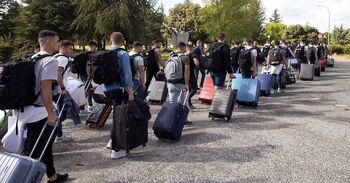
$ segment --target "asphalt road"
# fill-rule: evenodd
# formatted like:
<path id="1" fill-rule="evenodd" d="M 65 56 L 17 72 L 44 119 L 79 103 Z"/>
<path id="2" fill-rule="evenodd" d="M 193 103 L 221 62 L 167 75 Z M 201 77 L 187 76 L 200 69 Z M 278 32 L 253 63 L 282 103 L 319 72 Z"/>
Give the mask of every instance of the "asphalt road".
<path id="1" fill-rule="evenodd" d="M 208 118 L 208 106 L 196 101 L 197 109 L 190 112 L 189 119 L 193 122 L 193 126 L 185 128 L 180 142 L 176 143 L 160 141 L 153 135 L 152 125 L 160 106 L 152 106 L 153 117 L 149 124 L 149 141 L 146 148 L 141 147 L 131 153 L 129 157 L 119 160 L 110 160 L 110 150 L 105 149 L 111 125 L 111 119 L 102 130 L 89 129 L 85 126 L 74 129 L 69 121 L 64 127 L 65 132 L 72 134 L 74 141 L 61 144 L 56 144 L 54 148 L 56 168 L 59 172 L 70 172 L 71 182 L 97 183 L 104 182 L 209 182 L 234 182 L 238 183 L 249 182 L 263 183 L 268 182 L 350 182 L 350 87 L 349 83 L 350 75 L 350 62 L 336 62 L 335 68 L 327 68 L 326 72 L 314 81 L 299 81 L 294 85 L 287 88 L 284 93 L 261 98 L 258 108 L 235 107 L 233 118 L 229 123 L 217 120 L 213 121 Z"/>

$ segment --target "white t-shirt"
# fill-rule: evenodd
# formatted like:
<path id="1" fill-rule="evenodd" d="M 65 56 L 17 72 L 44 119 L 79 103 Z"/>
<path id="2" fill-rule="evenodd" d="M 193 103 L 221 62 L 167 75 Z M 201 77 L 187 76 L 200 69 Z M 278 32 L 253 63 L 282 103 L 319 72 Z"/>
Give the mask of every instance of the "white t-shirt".
<path id="1" fill-rule="evenodd" d="M 62 55 L 62 54 L 59 53 L 54 56 L 57 57 L 58 63 L 58 67 L 62 67 L 63 69 L 64 70 L 65 70 L 69 62 L 68 58 L 67 57 Z M 67 71 L 66 71 L 63 76 L 63 82 L 64 86 L 67 86 L 67 78 L 68 76 Z"/>
<path id="2" fill-rule="evenodd" d="M 35 67 L 36 84 L 35 89 L 36 93 L 39 93 L 41 86 L 41 81 L 46 80 L 57 80 L 58 61 L 55 57 L 49 56 L 51 57 L 46 57 L 36 62 Z M 27 123 L 31 123 L 39 121 L 47 117 L 48 115 L 46 110 L 45 107 L 40 107 L 28 106 L 24 108 L 24 112 L 21 112 L 17 110 L 14 110 L 14 116 L 20 121 L 24 124 Z M 40 94 L 36 103 L 37 104 L 43 106 L 42 100 Z M 33 56 L 32 58 L 40 54 L 41 55 L 48 54 L 47 52 L 41 51 L 34 55 Z"/>
<path id="3" fill-rule="evenodd" d="M 138 69 L 139 69 L 140 66 L 144 66 L 144 62 L 142 57 L 140 56 L 136 56 L 134 59 L 134 68 L 137 69 L 137 71 L 133 79 L 136 80 L 140 80 L 140 74 Z M 135 51 L 132 51 L 130 52 L 129 53 L 130 56 L 137 54 Z"/>

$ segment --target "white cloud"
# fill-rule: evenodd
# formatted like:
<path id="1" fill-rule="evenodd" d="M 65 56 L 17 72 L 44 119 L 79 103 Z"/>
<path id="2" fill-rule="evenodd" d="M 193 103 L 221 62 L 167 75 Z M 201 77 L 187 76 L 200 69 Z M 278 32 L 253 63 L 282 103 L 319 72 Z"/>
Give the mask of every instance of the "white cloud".
<path id="1" fill-rule="evenodd" d="M 283 23 L 290 25 L 291 24 L 301 24 L 303 25 L 307 23 L 318 28 L 322 32 L 328 31 L 328 11 L 324 8 L 318 8 L 317 5 L 321 5 L 326 6 L 330 9 L 331 15 L 331 31 L 335 25 L 340 26 L 342 23 L 346 28 L 350 28 L 350 0 L 262 0 L 266 10 L 266 15 L 267 21 L 272 14 L 274 9 L 278 9 L 282 17 Z M 164 4 L 166 12 L 171 8 L 177 3 L 181 3 L 185 0 L 159 0 Z M 203 4 L 203 0 L 192 0 L 192 2 Z"/>

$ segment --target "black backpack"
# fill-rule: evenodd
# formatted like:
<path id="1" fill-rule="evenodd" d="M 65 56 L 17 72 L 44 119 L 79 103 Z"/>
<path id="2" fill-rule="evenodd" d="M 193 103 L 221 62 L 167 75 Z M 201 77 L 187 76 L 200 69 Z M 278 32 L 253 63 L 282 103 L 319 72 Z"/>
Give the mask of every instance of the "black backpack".
<path id="1" fill-rule="evenodd" d="M 138 67 L 139 66 L 135 65 L 134 61 L 137 56 L 141 56 L 142 55 L 135 53 L 137 54 L 134 54 L 129 57 L 130 59 L 130 64 L 132 76 L 134 79 L 134 77 L 138 71 Z"/>
<path id="2" fill-rule="evenodd" d="M 19 109 L 23 112 L 24 107 L 29 106 L 34 104 L 38 97 L 40 93 L 35 92 L 36 81 L 35 70 L 35 65 L 36 61 L 50 56 L 50 55 L 45 54 L 43 55 L 38 55 L 33 59 L 29 57 L 16 61 L 0 65 L 0 110 L 11 109 Z"/>
<path id="3" fill-rule="evenodd" d="M 208 70 L 212 69 L 214 61 L 219 60 L 221 60 L 221 52 L 220 52 L 222 47 L 226 45 L 227 44 L 222 44 L 218 46 L 213 45 L 210 47 L 205 55 L 205 61 L 203 67 L 204 69 L 208 69 Z"/>
<path id="4" fill-rule="evenodd" d="M 253 48 L 249 49 L 246 49 L 241 51 L 239 56 L 239 60 L 238 62 L 240 67 L 246 69 L 251 69 L 252 65 L 251 52 Z"/>
<path id="5" fill-rule="evenodd" d="M 283 59 L 281 52 L 281 49 L 279 48 L 272 48 L 274 49 L 270 50 L 269 54 L 270 58 L 272 61 L 271 60 L 271 65 L 277 65 L 281 64 L 281 63 Z"/>
<path id="6" fill-rule="evenodd" d="M 269 57 L 268 56 L 268 54 L 271 48 L 270 46 L 265 46 L 262 48 L 262 52 L 261 55 L 265 58 Z"/>
<path id="7" fill-rule="evenodd" d="M 120 48 L 118 49 L 109 51 L 107 52 L 99 52 L 91 56 L 91 60 L 93 60 L 92 67 L 92 75 L 93 81 L 97 84 L 108 84 L 116 82 L 121 82 L 121 78 L 120 76 L 121 70 L 120 61 L 117 53 L 118 51 L 119 50 L 124 50 Z"/>
<path id="8" fill-rule="evenodd" d="M 306 61 L 305 50 L 305 46 L 298 46 L 295 51 L 295 57 L 301 60 L 302 61 Z"/>
<path id="9" fill-rule="evenodd" d="M 312 63 L 312 64 L 316 62 L 316 56 L 317 52 L 316 54 L 316 48 L 312 47 L 309 48 L 310 52 L 309 59 L 310 63 Z"/>
<path id="10" fill-rule="evenodd" d="M 150 50 L 149 50 L 144 54 L 143 58 L 145 67 L 149 67 L 148 66 L 150 67 L 155 66 L 158 64 L 156 59 L 156 55 L 155 48 L 154 48 Z"/>
<path id="11" fill-rule="evenodd" d="M 87 61 L 89 60 L 89 56 L 90 52 L 83 52 L 85 53 L 81 53 L 76 56 L 75 57 L 70 67 L 71 68 L 70 71 L 75 74 L 83 75 L 87 75 L 86 69 Z"/>
<path id="12" fill-rule="evenodd" d="M 234 65 L 238 65 L 239 55 L 241 51 L 241 48 L 239 47 L 233 47 L 235 48 L 231 48 L 230 51 L 231 64 Z"/>

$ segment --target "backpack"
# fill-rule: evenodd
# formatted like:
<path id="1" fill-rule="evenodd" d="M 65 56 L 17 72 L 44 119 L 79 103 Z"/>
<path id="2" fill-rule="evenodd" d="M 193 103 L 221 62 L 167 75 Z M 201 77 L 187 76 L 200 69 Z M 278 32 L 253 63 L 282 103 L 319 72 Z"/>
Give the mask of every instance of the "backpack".
<path id="1" fill-rule="evenodd" d="M 281 63 L 283 59 L 281 52 L 281 49 L 279 48 L 272 48 L 274 49 L 270 50 L 269 54 L 270 58 L 272 61 L 271 60 L 271 65 L 277 65 L 281 64 Z"/>
<path id="2" fill-rule="evenodd" d="M 130 59 L 130 64 L 132 75 L 133 79 L 138 71 L 138 67 L 137 64 L 134 63 L 135 59 L 137 56 L 141 56 L 141 55 L 137 53 L 135 54 L 134 54 L 129 57 Z"/>
<path id="3" fill-rule="evenodd" d="M 310 63 L 312 63 L 312 64 L 316 62 L 316 56 L 317 52 L 316 54 L 316 48 L 312 47 L 309 48 L 310 53 L 309 58 Z"/>
<path id="4" fill-rule="evenodd" d="M 254 48 L 257 52 L 257 56 L 256 60 L 257 58 L 257 63 L 260 64 L 264 63 L 266 61 L 265 58 L 266 57 L 263 57 L 262 53 L 260 48 L 256 47 Z"/>
<path id="5" fill-rule="evenodd" d="M 212 69 L 213 65 L 212 65 L 215 60 L 221 60 L 221 56 L 220 52 L 222 47 L 226 45 L 227 44 L 222 44 L 218 46 L 216 46 L 212 45 L 208 50 L 206 54 L 205 55 L 205 62 L 203 66 L 204 69 L 208 69 L 208 70 Z"/>
<path id="6" fill-rule="evenodd" d="M 108 84 L 116 82 L 121 82 L 121 78 L 120 74 L 121 72 L 120 59 L 117 54 L 118 50 L 124 50 L 120 48 L 119 49 L 113 50 L 106 52 L 99 52 L 91 56 L 91 60 L 93 61 L 92 66 L 92 77 L 93 81 L 97 84 Z"/>
<path id="7" fill-rule="evenodd" d="M 268 56 L 268 54 L 271 48 L 270 46 L 264 46 L 262 49 L 262 51 L 261 56 L 265 58 L 269 57 Z"/>
<path id="8" fill-rule="evenodd" d="M 249 48 L 251 49 L 246 49 L 241 51 L 240 53 L 238 62 L 240 67 L 246 69 L 251 69 L 252 65 L 251 54 L 251 52 L 253 48 Z"/>
<path id="9" fill-rule="evenodd" d="M 179 83 L 183 82 L 184 78 L 184 68 L 182 60 L 179 55 L 173 54 L 166 62 L 164 72 L 168 83 Z"/>
<path id="10" fill-rule="evenodd" d="M 33 58 L 28 57 L 20 60 L 0 65 L 0 109 L 4 110 L 7 109 L 20 109 L 23 113 L 24 107 L 32 105 L 35 103 L 40 93 L 35 92 L 36 81 L 35 70 L 35 62 L 51 55 L 43 54 L 45 55 L 38 55 Z"/>
<path id="11" fill-rule="evenodd" d="M 76 56 L 75 57 L 71 65 L 70 71 L 75 74 L 83 75 L 87 75 L 86 68 L 87 61 L 89 60 L 89 56 L 90 52 L 83 52 L 85 53 L 81 53 Z"/>
<path id="12" fill-rule="evenodd" d="M 151 66 L 149 67 L 156 66 L 158 64 L 156 59 L 156 55 L 155 48 L 154 48 L 150 50 L 145 53 L 143 57 L 145 67 Z"/>
<path id="13" fill-rule="evenodd" d="M 306 61 L 305 50 L 305 46 L 298 46 L 295 51 L 295 57 L 303 61 Z"/>
<path id="14" fill-rule="evenodd" d="M 239 55 L 241 51 L 241 48 L 239 47 L 233 47 L 235 48 L 231 48 L 230 51 L 231 64 L 234 65 L 238 65 Z"/>

